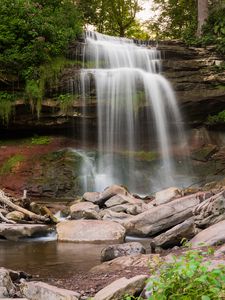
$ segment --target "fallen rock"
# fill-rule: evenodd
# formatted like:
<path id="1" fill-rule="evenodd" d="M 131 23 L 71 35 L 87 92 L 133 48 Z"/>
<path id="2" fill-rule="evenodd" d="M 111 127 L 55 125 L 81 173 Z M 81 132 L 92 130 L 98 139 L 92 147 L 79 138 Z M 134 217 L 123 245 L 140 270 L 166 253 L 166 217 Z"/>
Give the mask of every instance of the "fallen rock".
<path id="1" fill-rule="evenodd" d="M 224 243 L 225 243 L 225 220 L 206 228 L 208 229 L 206 229 L 203 230 L 190 240 L 190 244 L 191 244 L 193 248 L 195 248 L 203 246 L 209 246 L 218 245 Z"/>
<path id="2" fill-rule="evenodd" d="M 167 203 L 181 196 L 181 190 L 176 187 L 170 187 L 170 188 L 160 191 L 155 194 L 155 202 L 157 206 Z"/>
<path id="3" fill-rule="evenodd" d="M 20 221 L 24 219 L 25 219 L 25 215 L 21 212 L 17 211 L 11 211 L 13 212 L 9 212 L 6 216 L 7 219 L 15 221 Z"/>
<path id="4" fill-rule="evenodd" d="M 123 222 L 122 224 L 127 230 L 127 234 L 141 236 L 151 236 L 163 231 L 176 225 L 184 221 L 192 216 L 192 209 L 200 203 L 205 200 L 205 193 L 196 193 L 196 194 L 184 197 L 174 200 L 170 202 L 148 210 L 136 216 L 134 216 Z"/>
<path id="5" fill-rule="evenodd" d="M 118 270 L 124 269 L 128 267 L 138 267 L 145 268 L 150 265 L 153 267 L 158 265 L 158 264 L 161 260 L 159 254 L 138 254 L 136 255 L 132 255 L 119 257 L 114 259 L 110 261 L 105 262 L 97 266 L 93 267 L 90 271 L 92 273 L 97 273 L 101 272 L 105 273 Z"/>
<path id="6" fill-rule="evenodd" d="M 4 268 L 0 268 L 0 297 L 5 298 L 11 296 L 13 296 L 15 292 L 15 287 L 12 281 L 8 270 Z"/>
<path id="7" fill-rule="evenodd" d="M 117 280 L 113 282 L 112 283 L 101 290 L 95 295 L 94 300 L 122 300 L 125 295 L 129 295 L 132 296 L 138 294 L 136 293 L 141 293 L 141 292 L 144 288 L 146 280 L 147 280 L 148 276 L 144 275 L 139 275 L 128 279 L 124 277 Z"/>
<path id="8" fill-rule="evenodd" d="M 84 201 L 93 202 L 91 203 L 98 204 L 102 202 L 99 200 L 100 198 L 100 193 L 98 192 L 88 192 L 84 193 L 84 194 L 82 198 Z"/>
<path id="9" fill-rule="evenodd" d="M 165 232 L 159 235 L 155 238 L 154 237 L 153 242 L 157 247 L 168 248 L 178 245 L 180 245 L 180 243 L 184 238 L 189 240 L 190 239 L 195 236 L 196 232 L 195 226 L 193 218 L 191 218 L 177 225 Z"/>
<path id="10" fill-rule="evenodd" d="M 133 204 L 120 204 L 122 205 L 118 205 L 110 207 L 110 210 L 116 212 L 124 212 L 131 215 L 136 215 L 142 212 L 143 212 L 142 206 Z"/>
<path id="11" fill-rule="evenodd" d="M 49 228 L 47 225 L 35 224 L 5 224 L 1 223 L 0 226 L 0 236 L 1 236 L 9 240 L 11 240 L 15 241 L 22 238 L 33 237 L 47 235 L 49 232 Z"/>
<path id="12" fill-rule="evenodd" d="M 106 210 L 101 213 L 103 221 L 104 220 L 109 220 L 121 223 L 126 219 L 132 216 L 128 214 L 123 212 L 116 212 L 112 211 L 109 209 Z"/>
<path id="13" fill-rule="evenodd" d="M 80 299 L 80 295 L 76 292 L 64 289 L 58 288 L 54 286 L 47 284 L 43 282 L 25 282 L 19 286 L 22 294 L 23 295 L 29 299 L 34 300 L 76 300 Z"/>
<path id="14" fill-rule="evenodd" d="M 119 195 L 115 195 L 105 202 L 106 207 L 110 208 L 111 207 L 127 203 L 127 200 L 126 200 L 122 197 Z"/>
<path id="15" fill-rule="evenodd" d="M 81 202 L 75 204 L 70 207 L 70 214 L 71 218 L 76 220 L 81 219 L 100 219 L 98 212 L 100 210 L 98 206 L 90 202 Z"/>
<path id="16" fill-rule="evenodd" d="M 127 243 L 116 245 L 111 245 L 106 247 L 102 249 L 101 254 L 101 261 L 109 261 L 118 257 L 132 255 L 141 254 L 145 254 L 146 252 L 146 250 L 142 244 L 138 242 L 129 242 L 131 243 Z"/>
<path id="17" fill-rule="evenodd" d="M 205 228 L 217 223 L 225 219 L 225 191 L 223 191 L 211 197 L 204 202 L 197 206 L 193 211 L 195 223 L 199 228 Z"/>
<path id="18" fill-rule="evenodd" d="M 57 224 L 57 228 L 58 240 L 63 241 L 79 242 L 90 243 L 101 243 L 110 242 L 119 243 L 123 242 L 125 234 L 125 228 L 119 224 L 111 221 L 87 220 L 74 220 L 72 221 L 65 221 Z"/>

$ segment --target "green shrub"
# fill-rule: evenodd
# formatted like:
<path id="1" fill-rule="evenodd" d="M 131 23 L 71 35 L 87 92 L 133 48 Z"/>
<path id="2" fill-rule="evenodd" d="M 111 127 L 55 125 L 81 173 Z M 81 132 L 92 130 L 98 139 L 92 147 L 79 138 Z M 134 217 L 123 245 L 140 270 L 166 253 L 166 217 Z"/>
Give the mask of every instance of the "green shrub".
<path id="1" fill-rule="evenodd" d="M 211 125 L 221 124 L 225 124 L 225 110 L 224 110 L 220 112 L 216 115 L 212 115 L 208 116 L 207 121 L 208 124 Z"/>
<path id="2" fill-rule="evenodd" d="M 63 94 L 58 97 L 58 99 L 59 103 L 61 112 L 65 114 L 69 114 L 68 113 L 71 109 L 73 105 L 73 104 L 76 100 L 77 99 L 75 95 L 69 94 Z"/>
<path id="3" fill-rule="evenodd" d="M 3 124 L 7 125 L 9 121 L 9 119 L 13 111 L 13 108 L 12 103 L 14 99 L 13 95 L 6 92 L 0 92 L 0 120 L 1 120 Z"/>
<path id="4" fill-rule="evenodd" d="M 149 294 L 148 296 L 148 300 L 213 300 L 225 299 L 225 267 L 223 266 L 209 271 L 210 262 L 204 262 L 204 253 L 197 250 L 190 250 L 180 257 L 173 257 L 173 261 L 168 263 L 163 264 L 159 270 L 153 272 L 153 274 L 148 281 L 147 288 Z"/>
<path id="5" fill-rule="evenodd" d="M 47 136 L 42 136 L 38 137 L 40 136 L 36 136 L 31 139 L 31 144 L 34 145 L 47 145 L 51 142 L 51 138 Z"/>
<path id="6" fill-rule="evenodd" d="M 19 164 L 23 161 L 24 161 L 24 156 L 19 154 L 17 154 L 11 157 L 6 161 L 5 161 L 0 169 L 0 175 L 8 174 L 9 173 Z"/>

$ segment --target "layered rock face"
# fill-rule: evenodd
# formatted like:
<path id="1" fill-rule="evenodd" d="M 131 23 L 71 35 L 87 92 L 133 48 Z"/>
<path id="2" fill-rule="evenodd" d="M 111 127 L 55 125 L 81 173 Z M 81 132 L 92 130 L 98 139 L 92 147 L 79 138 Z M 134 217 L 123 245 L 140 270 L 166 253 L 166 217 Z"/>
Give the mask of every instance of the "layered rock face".
<path id="1" fill-rule="evenodd" d="M 225 71 L 220 67 L 224 60 L 215 51 L 213 47 L 201 48 L 187 47 L 183 43 L 174 41 L 168 42 L 160 42 L 158 48 L 162 54 L 163 64 L 163 73 L 170 81 L 175 91 L 182 110 L 185 116 L 186 121 L 194 125 L 198 125 L 204 122 L 209 114 L 215 114 L 224 109 L 225 99 Z M 22 100 L 18 100 L 15 104 L 15 115 L 11 120 L 7 127 L 0 125 L 6 131 L 31 130 L 35 129 L 44 130 L 48 129 L 53 130 L 60 128 L 64 129 L 75 125 L 78 134 L 84 116 L 88 121 L 93 130 L 90 129 L 90 136 L 93 135 L 94 129 L 97 125 L 96 118 L 96 108 L 94 80 L 90 81 L 91 97 L 86 105 L 85 116 L 83 113 L 83 106 L 81 94 L 80 71 L 82 64 L 82 49 L 84 44 L 80 41 L 71 45 L 69 56 L 77 62 L 63 70 L 55 84 L 50 87 L 46 87 L 45 96 L 43 101 L 41 114 L 39 120 L 35 114 L 32 114 L 29 105 Z M 57 100 L 57 96 L 72 93 L 76 99 L 69 109 L 64 111 Z M 142 115 L 152 108 L 149 107 L 140 107 L 138 112 Z"/>

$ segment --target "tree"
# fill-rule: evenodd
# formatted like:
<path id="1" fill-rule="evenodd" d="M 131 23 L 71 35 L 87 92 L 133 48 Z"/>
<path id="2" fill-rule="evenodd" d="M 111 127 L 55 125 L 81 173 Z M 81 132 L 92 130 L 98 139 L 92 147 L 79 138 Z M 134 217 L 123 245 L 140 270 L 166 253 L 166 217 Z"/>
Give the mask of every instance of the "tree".
<path id="1" fill-rule="evenodd" d="M 153 5 L 153 10 L 156 12 L 154 17 L 150 20 L 145 23 L 147 27 L 151 36 L 160 39 L 172 39 L 170 38 L 181 39 L 185 38 L 188 36 L 194 36 L 197 29 L 197 9 L 196 0 L 154 0 Z"/>
<path id="2" fill-rule="evenodd" d="M 199 38 L 202 34 L 202 28 L 208 18 L 209 11 L 208 6 L 208 0 L 198 0 L 198 22 L 197 35 Z"/>
<path id="3" fill-rule="evenodd" d="M 136 16 L 137 12 L 141 10 L 138 0 L 88 0 L 84 1 L 80 0 L 78 2 L 78 6 L 83 14 L 84 19 L 87 24 L 94 25 L 97 31 L 103 33 L 124 37 L 129 30 L 133 27 L 137 27 Z"/>

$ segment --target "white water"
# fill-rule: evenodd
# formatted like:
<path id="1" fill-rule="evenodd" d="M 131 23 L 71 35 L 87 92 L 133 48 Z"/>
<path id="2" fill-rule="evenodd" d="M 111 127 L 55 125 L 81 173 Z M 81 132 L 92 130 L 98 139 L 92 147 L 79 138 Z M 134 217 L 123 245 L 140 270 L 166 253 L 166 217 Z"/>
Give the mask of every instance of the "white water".
<path id="1" fill-rule="evenodd" d="M 91 68 L 83 68 L 81 74 L 81 82 L 84 105 L 83 115 L 85 115 L 87 100 L 93 92 L 91 85 L 93 81 L 96 91 L 98 126 L 98 146 L 99 158 L 96 166 L 92 167 L 92 172 L 85 157 L 82 173 L 94 173 L 95 190 L 99 191 L 111 184 L 125 184 L 131 189 L 135 190 L 142 174 L 138 171 L 134 156 L 140 149 L 142 135 L 150 136 L 153 131 L 158 145 L 157 150 L 160 154 L 161 160 L 157 170 L 149 180 L 149 187 L 153 181 L 161 183 L 158 185 L 169 186 L 175 184 L 175 171 L 174 164 L 171 158 L 172 139 L 168 124 L 173 125 L 173 140 L 175 144 L 181 146 L 185 142 L 180 114 L 173 91 L 169 83 L 160 73 L 161 68 L 160 53 L 157 49 L 149 49 L 135 45 L 132 40 L 114 37 L 91 32 L 87 32 L 84 53 L 84 64 L 88 64 Z M 118 157 L 118 153 L 126 153 L 127 161 L 125 171 Z M 154 144 L 148 137 L 147 146 L 147 151 L 156 151 Z M 140 115 L 141 108 L 150 107 L 150 112 Z M 87 128 L 84 122 L 83 139 L 85 145 Z"/>

